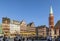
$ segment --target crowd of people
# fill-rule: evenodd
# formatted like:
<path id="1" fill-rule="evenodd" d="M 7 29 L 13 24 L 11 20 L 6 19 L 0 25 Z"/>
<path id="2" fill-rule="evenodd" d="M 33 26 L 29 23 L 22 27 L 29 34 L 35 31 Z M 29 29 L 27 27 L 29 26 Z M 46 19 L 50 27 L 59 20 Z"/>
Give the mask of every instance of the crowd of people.
<path id="1" fill-rule="evenodd" d="M 47 41 L 52 41 L 52 37 L 51 36 L 47 36 Z"/>
<path id="2" fill-rule="evenodd" d="M 47 41 L 60 41 L 60 37 L 59 35 L 56 39 L 56 37 L 52 39 L 52 37 L 51 36 L 47 36 Z"/>
<path id="3" fill-rule="evenodd" d="M 34 38 L 26 38 L 26 37 L 25 38 L 18 35 L 16 37 L 13 38 L 14 41 L 29 41 L 29 40 L 34 41 L 35 40 Z M 47 36 L 47 38 L 46 39 L 47 41 L 60 41 L 60 36 L 58 38 L 54 38 L 54 40 L 52 38 L 51 36 Z M 5 37 L 5 36 L 2 38 L 2 36 L 0 36 L 0 41 L 4 40 L 3 41 L 9 41 L 10 38 L 9 37 Z M 2 38 L 2 39 L 1 39 Z"/>

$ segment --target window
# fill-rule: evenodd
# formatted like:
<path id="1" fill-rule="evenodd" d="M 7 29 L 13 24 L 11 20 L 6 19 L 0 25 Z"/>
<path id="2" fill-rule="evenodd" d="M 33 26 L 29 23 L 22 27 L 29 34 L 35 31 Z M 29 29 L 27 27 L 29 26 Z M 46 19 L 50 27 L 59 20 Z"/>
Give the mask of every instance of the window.
<path id="1" fill-rule="evenodd" d="M 56 34 L 56 30 L 54 30 L 54 34 Z"/>
<path id="2" fill-rule="evenodd" d="M 60 34 L 60 28 L 59 30 L 59 36 Z"/>

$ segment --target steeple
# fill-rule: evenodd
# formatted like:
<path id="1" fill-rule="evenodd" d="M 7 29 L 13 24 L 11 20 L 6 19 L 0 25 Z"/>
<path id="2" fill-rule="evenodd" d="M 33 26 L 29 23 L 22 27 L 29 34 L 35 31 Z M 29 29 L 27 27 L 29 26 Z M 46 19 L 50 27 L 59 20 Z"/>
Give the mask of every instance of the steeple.
<path id="1" fill-rule="evenodd" d="M 51 5 L 50 10 L 50 14 L 53 14 L 53 10 Z"/>
<path id="2" fill-rule="evenodd" d="M 49 26 L 50 28 L 54 28 L 54 17 L 52 7 L 51 5 L 50 9 L 49 20 Z"/>

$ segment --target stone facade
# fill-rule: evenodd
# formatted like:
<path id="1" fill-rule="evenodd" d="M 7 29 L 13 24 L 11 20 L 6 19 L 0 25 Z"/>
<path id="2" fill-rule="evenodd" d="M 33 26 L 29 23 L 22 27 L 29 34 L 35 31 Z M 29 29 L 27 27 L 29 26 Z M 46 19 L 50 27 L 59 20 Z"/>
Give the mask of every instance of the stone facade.
<path id="1" fill-rule="evenodd" d="M 40 26 L 37 27 L 38 31 L 38 35 L 37 33 L 38 37 L 47 37 L 48 33 L 49 29 L 48 31 L 49 28 L 44 25 Z"/>
<path id="2" fill-rule="evenodd" d="M 2 29 L 5 36 L 10 36 L 10 24 L 9 26 L 10 22 L 10 19 L 8 18 L 4 18 L 3 16 L 2 21 Z"/>
<path id="3" fill-rule="evenodd" d="M 47 37 L 48 35 L 52 37 L 53 38 L 60 36 L 60 19 L 54 26 L 54 17 L 52 7 L 51 5 L 49 16 L 48 18 L 49 22 L 49 28 L 45 26 L 40 26 L 36 27 L 34 23 L 35 22 L 32 22 L 28 24 L 23 20 L 21 22 L 14 20 L 10 20 L 10 18 L 4 17 L 2 19 L 2 30 L 5 36 L 12 36 L 18 33 L 19 34 L 24 37 L 32 37 L 33 35 L 33 37 L 37 35 L 41 37 L 42 36 L 43 37 Z"/>
<path id="4" fill-rule="evenodd" d="M 51 10 L 50 9 L 49 20 L 49 36 L 51 36 L 53 38 L 58 38 L 56 37 L 60 36 L 60 19 L 54 26 L 54 17 L 52 9 L 52 7 L 50 8 Z"/>
<path id="5" fill-rule="evenodd" d="M 15 37 L 16 34 L 20 34 L 20 22 L 15 20 L 10 20 L 10 37 Z"/>
<path id="6" fill-rule="evenodd" d="M 60 36 L 60 20 L 56 22 L 58 23 L 55 24 L 55 28 L 54 33 L 55 31 L 54 35 L 56 36 L 53 37 L 57 37 Z"/>
<path id="7" fill-rule="evenodd" d="M 27 24 L 27 31 L 32 34 L 29 35 L 33 37 L 36 36 L 36 30 L 34 22 L 30 22 L 32 23 Z"/>
<path id="8" fill-rule="evenodd" d="M 13 37 L 15 37 L 16 34 L 20 34 L 21 36 L 26 37 L 34 36 L 36 34 L 35 31 L 35 27 L 34 23 L 25 24 L 27 23 L 23 20 L 21 22 L 14 20 L 9 19 L 11 18 L 3 17 L 2 20 L 2 28 L 4 35 L 8 37 L 8 36 Z"/>

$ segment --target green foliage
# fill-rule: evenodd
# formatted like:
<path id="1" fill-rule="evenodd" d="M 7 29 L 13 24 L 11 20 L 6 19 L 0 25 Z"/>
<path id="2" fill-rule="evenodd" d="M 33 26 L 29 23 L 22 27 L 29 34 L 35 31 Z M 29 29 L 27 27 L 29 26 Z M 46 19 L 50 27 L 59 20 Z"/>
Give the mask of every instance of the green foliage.
<path id="1" fill-rule="evenodd" d="M 2 26 L 0 24 L 0 34 L 4 33 L 2 31 Z"/>

